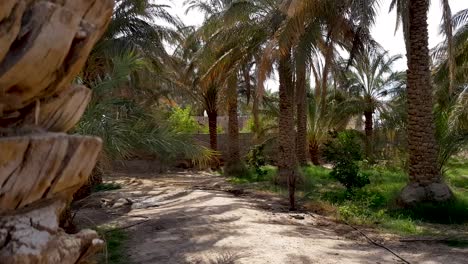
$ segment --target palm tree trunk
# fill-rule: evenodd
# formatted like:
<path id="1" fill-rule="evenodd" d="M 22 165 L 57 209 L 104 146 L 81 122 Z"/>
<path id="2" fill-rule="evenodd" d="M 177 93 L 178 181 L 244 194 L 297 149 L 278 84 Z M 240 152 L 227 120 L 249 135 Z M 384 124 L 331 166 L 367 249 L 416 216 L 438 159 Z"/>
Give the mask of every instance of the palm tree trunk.
<path id="1" fill-rule="evenodd" d="M 373 112 L 371 111 L 366 111 L 364 112 L 365 122 L 365 133 L 366 137 L 365 142 L 365 148 L 366 158 L 370 161 L 372 161 L 373 151 Z"/>
<path id="2" fill-rule="evenodd" d="M 328 45 L 327 43 L 325 58 L 325 62 L 322 75 L 321 94 L 321 111 L 325 112 L 327 107 L 328 86 L 328 78 L 333 56 L 333 45 L 331 40 L 330 39 Z"/>
<path id="3" fill-rule="evenodd" d="M 294 90 L 291 67 L 291 54 L 289 53 L 281 58 L 278 66 L 280 84 L 279 91 L 279 95 L 280 105 L 278 145 L 279 145 L 278 154 L 278 165 L 279 179 L 282 181 L 287 178 L 290 206 L 290 210 L 295 210 L 295 198 L 296 176 L 296 167 L 295 142 L 294 119 Z"/>
<path id="4" fill-rule="evenodd" d="M 428 44 L 428 33 L 427 14 L 429 6 L 429 0 L 412 0 L 409 4 L 409 23 L 408 86 L 408 136 L 409 158 L 409 176 L 410 180 L 409 184 L 405 187 L 400 196 L 400 201 L 405 204 L 410 205 L 424 201 L 444 201 L 449 200 L 452 196 L 452 192 L 443 181 L 441 174 L 438 168 L 438 149 L 435 137 L 435 129 L 433 113 L 433 104 L 431 78 L 429 66 L 430 62 Z"/>
<path id="5" fill-rule="evenodd" d="M 257 94 L 255 92 L 253 99 L 252 113 L 253 117 L 253 131 L 255 135 L 255 139 L 257 142 L 257 144 L 261 137 L 260 132 L 260 128 L 259 109 L 259 98 Z"/>
<path id="6" fill-rule="evenodd" d="M 238 113 L 237 84 L 237 80 L 235 77 L 231 77 L 228 84 L 228 119 L 228 159 L 226 164 L 225 171 L 226 175 L 233 176 L 239 176 L 245 171 L 245 167 L 241 160 L 239 142 L 239 130 Z"/>
<path id="7" fill-rule="evenodd" d="M 299 165 L 303 166 L 307 166 L 307 110 L 306 73 L 306 64 L 305 60 L 298 59 L 296 69 L 296 90 L 297 112 L 297 124 L 296 147 L 296 154 Z"/>
<path id="8" fill-rule="evenodd" d="M 309 145 L 309 150 L 310 158 L 312 163 L 317 166 L 320 165 L 319 156 L 319 145 L 316 143 L 318 142 L 310 142 Z"/>
<path id="9" fill-rule="evenodd" d="M 216 151 L 217 149 L 217 111 L 215 110 L 210 110 L 208 111 L 207 111 L 209 127 L 210 147 L 212 150 Z"/>

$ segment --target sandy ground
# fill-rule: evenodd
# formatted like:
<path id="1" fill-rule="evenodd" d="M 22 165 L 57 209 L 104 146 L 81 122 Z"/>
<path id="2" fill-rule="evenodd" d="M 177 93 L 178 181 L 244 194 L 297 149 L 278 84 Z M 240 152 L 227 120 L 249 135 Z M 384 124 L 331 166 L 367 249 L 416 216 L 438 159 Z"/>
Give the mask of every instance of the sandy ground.
<path id="1" fill-rule="evenodd" d="M 289 213 L 283 199 L 271 194 L 261 194 L 232 187 L 221 177 L 199 172 L 179 172 L 162 175 L 154 174 L 115 174 L 110 180 L 120 183 L 124 188 L 118 190 L 96 193 L 75 205 L 78 209 L 75 219 L 80 226 L 109 225 L 123 228 L 130 235 L 125 247 L 130 263 L 201 263 L 218 264 L 241 263 L 249 264 L 322 263 L 405 263 L 386 250 L 371 244 L 357 231 L 348 226 L 336 223 L 322 216 L 309 213 Z M 399 242 L 398 237 L 384 238 L 374 232 L 370 231 L 370 236 L 392 250 L 410 263 L 468 263 L 468 249 L 452 248 L 441 244 L 417 242 Z"/>

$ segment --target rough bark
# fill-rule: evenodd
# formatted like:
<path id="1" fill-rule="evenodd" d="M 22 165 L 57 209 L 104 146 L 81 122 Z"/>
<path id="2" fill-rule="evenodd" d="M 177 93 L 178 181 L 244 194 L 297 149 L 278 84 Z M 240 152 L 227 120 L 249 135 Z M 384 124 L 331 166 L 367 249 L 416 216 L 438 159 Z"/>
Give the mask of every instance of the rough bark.
<path id="1" fill-rule="evenodd" d="M 365 137 L 366 135 L 365 142 L 365 151 L 366 157 L 368 160 L 372 160 L 373 152 L 373 112 L 371 111 L 366 111 L 365 113 L 364 111 L 365 123 Z"/>
<path id="2" fill-rule="evenodd" d="M 241 159 L 239 143 L 239 131 L 238 112 L 237 83 L 237 79 L 233 77 L 229 82 L 228 93 L 228 143 L 228 159 L 226 162 L 225 171 L 226 175 L 240 175 L 246 171 L 245 167 Z"/>
<path id="3" fill-rule="evenodd" d="M 319 154 L 319 145 L 315 142 L 310 142 L 309 145 L 309 152 L 310 158 L 312 163 L 317 166 L 320 165 Z"/>
<path id="4" fill-rule="evenodd" d="M 66 132 L 72 129 L 78 122 L 82 116 L 91 98 L 91 90 L 83 86 L 74 85 L 60 93 L 56 96 L 39 101 L 37 106 L 36 106 L 19 121 L 15 126 L 27 126 L 36 125 L 49 131 L 58 132 Z"/>
<path id="5" fill-rule="evenodd" d="M 427 16 L 429 5 L 429 0 L 412 0 L 409 4 L 409 38 L 408 71 L 407 75 L 408 81 L 408 135 L 409 157 L 409 174 L 410 182 L 403 190 L 400 196 L 402 203 L 409 205 L 425 201 L 447 201 L 452 197 L 452 193 L 448 187 L 443 181 L 441 174 L 438 168 L 438 150 L 435 137 L 435 132 L 433 112 L 433 107 L 432 88 L 430 70 L 429 66 L 430 62 L 428 44 L 428 31 Z"/>
<path id="6" fill-rule="evenodd" d="M 299 60 L 296 64 L 296 91 L 297 113 L 297 118 L 296 116 L 297 124 L 296 147 L 296 154 L 299 165 L 303 166 L 307 166 L 307 97 L 306 84 L 306 62 L 299 59 Z"/>
<path id="7" fill-rule="evenodd" d="M 217 111 L 209 111 L 207 112 L 208 118 L 209 128 L 210 144 L 210 148 L 215 151 L 217 150 Z"/>
<path id="8" fill-rule="evenodd" d="M 113 0 L 42 0 L 0 0 L 0 185 L 0 263 L 83 263 L 89 255 L 102 247 L 103 243 L 94 231 L 83 231 L 71 236 L 58 227 L 58 218 L 66 204 L 71 200 L 74 192 L 86 182 L 94 166 L 101 147 L 101 140 L 93 137 L 73 136 L 55 132 L 66 132 L 76 125 L 83 113 L 90 99 L 90 90 L 84 87 L 70 85 L 72 81 L 80 71 L 95 43 L 104 32 L 111 18 L 113 7 Z"/>
<path id="9" fill-rule="evenodd" d="M 260 127 L 259 108 L 259 97 L 257 93 L 254 94 L 252 110 L 253 120 L 253 131 L 255 135 L 255 140 L 257 144 L 260 140 L 261 135 L 260 134 Z"/>
<path id="10" fill-rule="evenodd" d="M 295 134 L 294 123 L 294 90 L 291 67 L 291 54 L 289 53 L 280 59 L 278 70 L 280 83 L 279 94 L 280 106 L 278 143 L 279 147 L 278 152 L 278 166 L 279 180 L 282 181 L 287 180 L 290 205 L 290 210 L 295 210 L 295 198 L 296 176 Z"/>
<path id="11" fill-rule="evenodd" d="M 0 138 L 0 168 L 0 214 L 23 208 L 43 199 L 52 199 L 58 197 L 71 198 L 76 191 L 85 183 L 94 166 L 101 147 L 101 140 L 94 137 L 72 136 L 64 134 L 48 133 L 42 133 L 23 136 Z M 82 162 L 85 157 L 87 162 Z"/>

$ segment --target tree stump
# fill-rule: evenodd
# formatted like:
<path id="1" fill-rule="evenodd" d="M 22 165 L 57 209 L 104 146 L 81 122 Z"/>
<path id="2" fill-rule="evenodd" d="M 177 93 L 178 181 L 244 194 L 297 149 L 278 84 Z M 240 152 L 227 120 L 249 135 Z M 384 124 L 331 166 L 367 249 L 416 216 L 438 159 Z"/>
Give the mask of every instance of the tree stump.
<path id="1" fill-rule="evenodd" d="M 96 162 L 102 143 L 99 138 L 64 134 L 76 125 L 83 114 L 91 96 L 91 91 L 85 87 L 71 84 L 81 70 L 94 45 L 104 32 L 110 20 L 113 9 L 113 0 L 1 0 L 0 5 L 0 223 L 0 263 L 83 263 L 91 255 L 102 247 L 103 243 L 94 231 L 84 230 L 74 235 L 66 234 L 58 225 L 59 215 L 78 189 L 86 182 Z"/>

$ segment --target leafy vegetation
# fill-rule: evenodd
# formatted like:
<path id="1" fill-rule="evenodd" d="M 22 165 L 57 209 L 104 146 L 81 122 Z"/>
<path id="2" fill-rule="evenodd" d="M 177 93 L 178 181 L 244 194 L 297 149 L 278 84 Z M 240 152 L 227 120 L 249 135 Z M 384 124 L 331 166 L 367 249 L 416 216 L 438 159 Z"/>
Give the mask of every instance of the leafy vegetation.
<path id="1" fill-rule="evenodd" d="M 404 30 L 406 50 L 401 52 L 415 57 L 408 60 L 408 72 L 394 71 L 394 65 L 401 56 L 391 56 L 373 39 L 370 28 L 375 22 L 380 4 L 377 0 L 366 1 L 304 1 L 254 0 L 248 1 L 194 0 L 185 2 L 186 10 L 204 13 L 205 21 L 198 27 L 187 27 L 169 11 L 169 7 L 144 0 L 119 0 L 108 30 L 94 50 L 77 82 L 91 87 L 95 96 L 75 132 L 100 136 L 104 142 L 104 150 L 99 163 L 101 168 L 117 159 L 128 159 L 149 155 L 166 163 L 186 158 L 218 170 L 223 163 L 227 177 L 235 170 L 241 174 L 229 179 L 235 183 L 263 182 L 270 190 L 282 192 L 287 188 L 290 209 L 296 209 L 296 200 L 318 204 L 325 211 L 332 211 L 338 218 L 353 224 L 374 225 L 403 233 L 427 232 L 425 222 L 453 224 L 467 223 L 467 164 L 453 158 L 468 148 L 468 76 L 466 64 L 468 56 L 468 10 L 463 10 L 453 16 L 447 1 L 443 1 L 442 31 L 446 39 L 430 53 L 409 36 L 418 36 L 420 43 L 427 43 L 427 28 L 410 26 L 410 16 L 422 21 L 427 19 L 427 1 L 391 1 L 390 9 L 396 9 L 398 25 Z M 250 116 L 246 132 L 251 132 L 254 147 L 245 155 L 239 139 L 239 115 Z M 209 149 L 193 140 L 194 133 L 209 133 Z M 446 186 L 450 186 L 442 196 L 428 191 L 435 184 Z M 266 81 L 277 77 L 279 82 L 278 89 L 270 91 L 265 88 Z M 209 124 L 202 128 L 193 116 L 207 114 Z M 228 116 L 228 129 L 222 132 L 218 116 Z M 218 134 L 224 132 L 227 136 L 227 146 L 218 146 Z M 273 142 L 275 151 L 265 151 L 270 146 L 260 142 Z M 333 165 L 332 171 L 319 167 L 327 162 Z M 418 197 L 415 188 L 424 189 L 425 194 Z M 244 171 L 243 160 L 247 161 L 250 170 Z M 408 207 L 398 208 L 397 199 Z M 307 155 L 315 166 L 307 166 Z M 225 151 L 218 160 L 218 150 Z M 403 197 L 415 198 L 403 202 Z"/>
<path id="2" fill-rule="evenodd" d="M 330 174 L 334 178 L 346 187 L 347 191 L 350 195 L 354 193 L 354 189 L 361 188 L 370 183 L 369 180 L 368 175 L 361 173 L 357 162 L 362 160 L 361 144 L 357 141 L 359 140 L 357 134 L 352 131 L 345 131 L 338 133 L 333 133 L 332 139 L 325 143 L 324 155 L 327 160 L 333 164 L 333 169 Z"/>
<path id="3" fill-rule="evenodd" d="M 385 231 L 406 235 L 439 234 L 440 230 L 432 224 L 468 224 L 468 190 L 451 185 L 456 194 L 454 200 L 443 204 L 424 204 L 417 208 L 404 209 L 395 204 L 395 199 L 407 181 L 405 173 L 399 170 L 393 170 L 379 166 L 361 170 L 369 179 L 369 184 L 360 189 L 356 189 L 351 197 L 345 186 L 337 181 L 332 175 L 331 170 L 315 166 L 309 166 L 302 169 L 301 173 L 304 177 L 304 183 L 299 187 L 298 194 L 305 207 L 318 213 L 331 215 L 350 224 L 377 227 Z M 268 181 L 269 185 L 258 185 L 261 188 L 285 194 L 285 189 L 274 185 L 274 168 L 268 166 L 263 168 L 268 171 L 267 176 L 261 181 Z M 446 177 L 456 182 L 466 179 L 456 172 L 457 168 L 456 162 L 453 160 Z M 231 182 L 238 184 L 258 182 L 254 174 L 241 179 L 232 179 Z"/>

